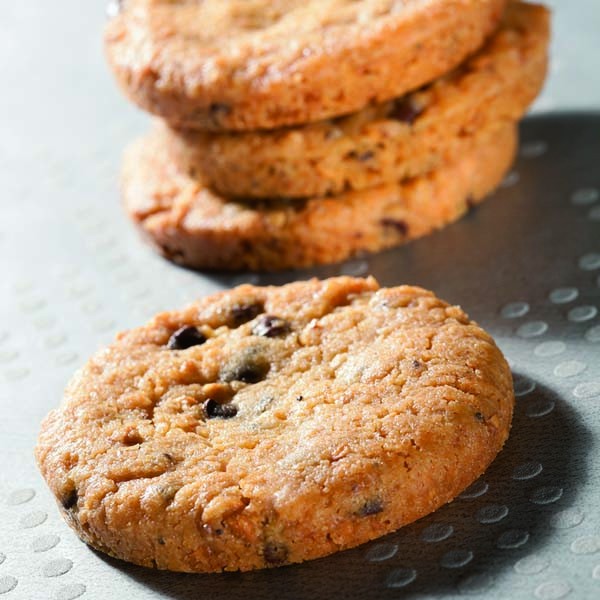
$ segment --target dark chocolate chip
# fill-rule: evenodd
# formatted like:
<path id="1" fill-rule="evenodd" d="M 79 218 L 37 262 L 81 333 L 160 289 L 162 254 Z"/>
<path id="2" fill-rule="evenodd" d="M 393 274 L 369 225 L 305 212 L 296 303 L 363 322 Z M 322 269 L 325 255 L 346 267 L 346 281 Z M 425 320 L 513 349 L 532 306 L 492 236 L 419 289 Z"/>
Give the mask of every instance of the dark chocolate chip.
<path id="1" fill-rule="evenodd" d="M 211 120 L 216 124 L 220 124 L 221 119 L 230 115 L 232 111 L 232 107 L 225 103 L 220 103 L 216 102 L 210 104 L 209 108 L 209 112 Z"/>
<path id="2" fill-rule="evenodd" d="M 481 422 L 485 422 L 483 421 L 485 420 L 483 414 L 479 412 L 476 412 L 474 416 L 475 416 L 475 419 Z"/>
<path id="3" fill-rule="evenodd" d="M 210 419 L 217 418 L 227 419 L 235 417 L 237 414 L 238 410 L 236 406 L 231 404 L 220 404 L 212 399 L 208 399 L 203 406 L 206 417 Z"/>
<path id="4" fill-rule="evenodd" d="M 254 335 L 266 337 L 278 337 L 287 334 L 290 330 L 290 324 L 285 320 L 275 316 L 269 315 L 262 315 L 252 329 Z"/>
<path id="5" fill-rule="evenodd" d="M 165 545 L 165 541 L 164 538 L 160 537 L 159 536 L 158 540 L 157 540 L 160 545 Z"/>
<path id="6" fill-rule="evenodd" d="M 376 498 L 367 501 L 360 509 L 358 512 L 359 516 L 364 517 L 374 515 L 382 512 L 384 509 L 383 503 L 381 499 Z"/>
<path id="7" fill-rule="evenodd" d="M 263 556 L 266 563 L 273 565 L 280 565 L 285 563 L 288 559 L 289 552 L 287 547 L 280 543 L 271 541 L 266 543 L 263 549 Z"/>
<path id="8" fill-rule="evenodd" d="M 423 110 L 422 108 L 418 107 L 408 98 L 399 98 L 393 102 L 392 106 L 387 116 L 393 119 L 412 125 L 418 117 L 422 114 Z"/>
<path id="9" fill-rule="evenodd" d="M 421 368 L 422 365 L 421 362 L 415 359 L 412 361 L 412 365 L 413 369 L 417 370 Z"/>
<path id="10" fill-rule="evenodd" d="M 72 489 L 66 496 L 64 496 L 61 502 L 64 509 L 69 510 L 73 509 L 77 505 L 78 499 L 78 494 L 76 489 Z"/>
<path id="11" fill-rule="evenodd" d="M 404 236 L 408 235 L 408 225 L 405 221 L 397 219 L 389 218 L 383 218 L 380 222 L 382 226 L 393 229 L 400 234 Z"/>
<path id="12" fill-rule="evenodd" d="M 264 309 L 261 303 L 253 303 L 249 304 L 235 304 L 231 310 L 232 319 L 234 326 L 239 326 L 253 319 L 261 313 Z"/>
<path id="13" fill-rule="evenodd" d="M 301 395 L 300 395 L 296 397 L 296 401 L 298 401 L 299 402 L 304 400 L 304 397 Z"/>
<path id="14" fill-rule="evenodd" d="M 168 348 L 174 350 L 181 350 L 203 344 L 208 340 L 195 326 L 183 326 L 170 336 L 167 346 Z"/>
<path id="15" fill-rule="evenodd" d="M 360 152 L 352 151 L 347 154 L 346 157 L 352 159 L 356 160 L 360 162 L 367 162 L 375 156 L 374 152 L 370 150 L 366 150 L 368 151 Z"/>
<path id="16" fill-rule="evenodd" d="M 221 371 L 221 380 L 226 382 L 239 381 L 247 383 L 257 383 L 265 378 L 270 369 L 270 365 L 264 356 L 256 353 L 255 349 L 250 349 L 233 359 L 225 365 Z"/>

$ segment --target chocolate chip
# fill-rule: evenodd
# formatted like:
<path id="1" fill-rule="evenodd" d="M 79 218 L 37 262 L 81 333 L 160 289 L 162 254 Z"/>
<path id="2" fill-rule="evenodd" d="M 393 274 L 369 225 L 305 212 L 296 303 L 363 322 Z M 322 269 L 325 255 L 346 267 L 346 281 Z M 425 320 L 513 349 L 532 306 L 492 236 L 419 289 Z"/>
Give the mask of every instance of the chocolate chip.
<path id="1" fill-rule="evenodd" d="M 231 404 L 220 404 L 212 399 L 208 399 L 203 406 L 206 417 L 210 419 L 217 418 L 227 419 L 235 417 L 237 414 L 238 410 L 236 406 Z"/>
<path id="2" fill-rule="evenodd" d="M 384 509 L 383 503 L 381 499 L 376 498 L 367 501 L 358 511 L 359 516 L 364 517 L 374 515 L 379 513 L 383 511 Z"/>
<path id="3" fill-rule="evenodd" d="M 78 494 L 76 489 L 72 489 L 67 495 L 62 498 L 61 502 L 64 509 L 69 510 L 73 509 L 77 505 L 78 499 Z"/>
<path id="4" fill-rule="evenodd" d="M 413 369 L 418 370 L 422 367 L 421 362 L 415 359 L 412 361 L 412 365 Z"/>
<path id="5" fill-rule="evenodd" d="M 231 114 L 232 110 L 231 106 L 225 103 L 220 103 L 216 102 L 210 104 L 209 108 L 209 112 L 211 120 L 216 124 L 220 124 L 221 120 Z"/>
<path id="6" fill-rule="evenodd" d="M 228 362 L 222 369 L 220 374 L 221 380 L 225 382 L 240 381 L 247 383 L 257 383 L 265 378 L 270 368 L 268 361 L 262 354 L 258 354 L 253 347 Z"/>
<path id="7" fill-rule="evenodd" d="M 422 108 L 416 106 L 410 98 L 399 98 L 393 102 L 392 106 L 387 116 L 393 119 L 412 125 L 418 117 L 422 114 L 423 110 Z"/>
<path id="8" fill-rule="evenodd" d="M 275 316 L 267 315 L 263 315 L 254 326 L 252 331 L 254 335 L 266 337 L 278 337 L 287 334 L 290 330 L 290 324 L 285 320 Z"/>
<path id="9" fill-rule="evenodd" d="M 266 563 L 273 565 L 280 565 L 287 562 L 289 553 L 288 548 L 284 545 L 278 542 L 271 541 L 266 543 L 263 549 L 263 556 Z"/>
<path id="10" fill-rule="evenodd" d="M 159 536 L 158 540 L 157 540 L 160 545 L 165 545 L 165 541 L 164 538 L 160 537 Z"/>
<path id="11" fill-rule="evenodd" d="M 262 304 L 258 303 L 252 303 L 250 304 L 235 304 L 231 310 L 232 319 L 234 326 L 239 326 L 253 319 L 261 313 L 264 309 Z"/>
<path id="12" fill-rule="evenodd" d="M 475 419 L 481 422 L 485 422 L 483 421 L 485 420 L 483 414 L 480 412 L 476 412 L 474 416 L 475 416 Z"/>
<path id="13" fill-rule="evenodd" d="M 380 221 L 382 226 L 393 229 L 401 235 L 406 236 L 408 233 L 409 228 L 407 223 L 402 220 L 390 218 L 385 218 Z"/>
<path id="14" fill-rule="evenodd" d="M 296 401 L 300 402 L 304 400 L 304 397 L 301 395 L 300 395 L 296 397 Z"/>
<path id="15" fill-rule="evenodd" d="M 368 151 L 360 152 L 352 151 L 346 154 L 346 157 L 352 159 L 356 160 L 360 162 L 366 162 L 374 157 L 375 153 L 370 150 L 366 150 Z"/>
<path id="16" fill-rule="evenodd" d="M 207 339 L 195 326 L 183 326 L 170 336 L 167 346 L 168 348 L 174 350 L 182 350 L 205 343 Z"/>

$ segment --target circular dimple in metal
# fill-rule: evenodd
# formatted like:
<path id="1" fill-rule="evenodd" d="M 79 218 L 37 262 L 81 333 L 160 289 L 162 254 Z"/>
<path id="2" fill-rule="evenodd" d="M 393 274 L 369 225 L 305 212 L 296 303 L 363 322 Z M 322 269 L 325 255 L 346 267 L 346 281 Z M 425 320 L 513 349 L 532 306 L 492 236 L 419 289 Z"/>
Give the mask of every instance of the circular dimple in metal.
<path id="1" fill-rule="evenodd" d="M 95 321 L 92 326 L 94 331 L 100 333 L 106 332 L 110 330 L 115 327 L 115 321 L 111 319 L 107 318 L 108 319 L 100 319 Z M 160 312 L 159 310 L 155 312 Z"/>
<path id="2" fill-rule="evenodd" d="M 34 511 L 25 515 L 21 518 L 19 523 L 22 528 L 33 528 L 38 526 L 45 522 L 47 518 L 47 514 L 42 511 Z"/>
<path id="3" fill-rule="evenodd" d="M 528 378 L 522 375 L 514 374 L 513 377 L 513 383 L 515 396 L 520 397 L 524 396 L 534 391 L 536 387 L 535 382 Z"/>
<path id="4" fill-rule="evenodd" d="M 519 337 L 526 339 L 538 337 L 546 333 L 549 327 L 545 321 L 532 321 L 525 323 L 518 328 L 516 332 Z"/>
<path id="5" fill-rule="evenodd" d="M 473 552 L 469 550 L 462 550 L 453 550 L 448 552 L 443 555 L 440 561 L 440 565 L 445 568 L 452 569 L 462 568 L 471 562 L 474 556 Z"/>
<path id="6" fill-rule="evenodd" d="M 367 551 L 365 558 L 370 562 L 380 562 L 391 559 L 394 555 L 395 556 L 398 550 L 398 545 L 391 543 L 379 543 L 374 546 Z"/>
<path id="7" fill-rule="evenodd" d="M 568 312 L 568 320 L 572 322 L 584 322 L 592 319 L 596 317 L 598 313 L 598 309 L 594 306 L 590 305 L 582 305 L 584 306 L 579 306 L 572 309 Z"/>
<path id="8" fill-rule="evenodd" d="M 534 354 L 537 356 L 546 358 L 547 357 L 551 357 L 559 355 L 565 352 L 566 348 L 566 344 L 561 341 L 549 341 L 538 344 L 534 350 Z"/>
<path id="9" fill-rule="evenodd" d="M 56 317 L 48 315 L 42 315 L 37 317 L 33 320 L 33 324 L 39 329 L 45 330 L 51 328 L 55 325 L 57 321 Z"/>
<path id="10" fill-rule="evenodd" d="M 576 508 L 569 508 L 571 509 L 566 509 L 555 514 L 550 518 L 550 525 L 556 529 L 571 529 L 581 524 L 585 517 L 584 513 L 580 510 Z"/>
<path id="11" fill-rule="evenodd" d="M 69 571 L 70 571 L 73 566 L 73 562 L 68 559 L 55 559 L 45 564 L 43 568 L 43 572 L 44 576 L 49 577 L 57 577 L 63 575 Z"/>
<path id="12" fill-rule="evenodd" d="M 531 418 L 540 418 L 545 416 L 549 414 L 554 410 L 555 406 L 555 402 L 550 399 L 543 398 L 532 401 L 528 404 L 526 408 L 526 415 Z"/>
<path id="13" fill-rule="evenodd" d="M 514 468 L 512 475 L 512 479 L 521 481 L 533 479 L 541 473 L 543 469 L 543 467 L 541 463 L 533 461 L 521 464 Z"/>
<path id="14" fill-rule="evenodd" d="M 414 569 L 410 568 L 397 568 L 392 571 L 388 576 L 386 584 L 388 588 L 401 588 L 405 587 L 414 581 L 417 577 L 417 573 Z"/>
<path id="15" fill-rule="evenodd" d="M 546 142 L 541 140 L 524 143 L 520 150 L 520 156 L 527 159 L 537 158 L 543 155 L 547 152 L 548 146 Z"/>
<path id="16" fill-rule="evenodd" d="M 78 354 L 71 352 L 64 352 L 58 355 L 57 355 L 55 359 L 55 363 L 60 366 L 71 364 L 78 359 Z"/>
<path id="17" fill-rule="evenodd" d="M 535 590 L 534 595 L 540 600 L 560 600 L 568 595 L 572 590 L 571 585 L 562 580 L 554 580 L 556 581 L 551 581 L 540 584 Z"/>
<path id="18" fill-rule="evenodd" d="M 11 362 L 17 358 L 18 358 L 19 354 L 17 351 L 13 350 L 8 350 L 4 351 L 0 351 L 0 363 L 7 363 Z"/>
<path id="19" fill-rule="evenodd" d="M 557 288 L 551 291 L 549 295 L 550 301 L 555 304 L 565 304 L 574 301 L 579 296 L 579 292 L 577 288 L 571 287 L 564 287 L 560 288 Z"/>
<path id="20" fill-rule="evenodd" d="M 83 595 L 86 591 L 86 586 L 82 584 L 72 584 L 68 585 L 62 586 L 56 591 L 55 600 L 75 600 Z"/>
<path id="21" fill-rule="evenodd" d="M 30 298 L 20 302 L 19 306 L 23 312 L 30 313 L 36 312 L 47 306 L 47 302 L 41 298 Z"/>
<path id="22" fill-rule="evenodd" d="M 498 538 L 496 544 L 499 549 L 515 549 L 523 546 L 529 541 L 529 533 L 526 531 L 514 529 L 516 530 L 509 530 L 502 533 Z"/>
<path id="23" fill-rule="evenodd" d="M 493 580 L 491 576 L 483 573 L 479 573 L 468 576 L 459 582 L 458 587 L 458 591 L 462 594 L 481 594 L 491 587 Z"/>
<path id="24" fill-rule="evenodd" d="M 509 511 L 508 507 L 504 505 L 487 505 L 489 506 L 482 507 L 477 513 L 476 517 L 480 524 L 493 524 L 498 522 L 504 519 L 508 515 Z"/>
<path id="25" fill-rule="evenodd" d="M 515 185 L 520 181 L 520 177 L 519 173 L 515 171 L 509 172 L 501 183 L 501 187 L 506 188 L 511 187 Z"/>
<path id="26" fill-rule="evenodd" d="M 356 277 L 358 276 L 362 276 L 368 273 L 369 269 L 369 263 L 365 260 L 356 260 L 345 263 L 341 266 L 340 273 L 342 275 L 352 276 Z"/>
<path id="27" fill-rule="evenodd" d="M 577 398 L 585 399 L 600 396 L 600 380 L 590 381 L 579 384 L 574 388 L 573 393 Z"/>
<path id="28" fill-rule="evenodd" d="M 530 497 L 530 501 L 535 504 L 542 505 L 550 504 L 556 502 L 562 497 L 563 493 L 563 488 L 556 486 L 544 486 L 534 490 Z"/>
<path id="29" fill-rule="evenodd" d="M 31 544 L 31 548 L 33 552 L 38 553 L 45 552 L 55 547 L 60 541 L 60 537 L 54 534 L 50 534 L 35 538 Z"/>
<path id="30" fill-rule="evenodd" d="M 82 297 L 88 294 L 93 290 L 93 286 L 91 284 L 83 282 L 75 282 L 68 287 L 68 292 L 69 296 L 76 298 Z"/>
<path id="31" fill-rule="evenodd" d="M 585 536 L 579 538 L 575 540 L 571 543 L 571 550 L 574 554 L 581 555 L 594 554 L 600 550 L 600 536 Z"/>
<path id="32" fill-rule="evenodd" d="M 7 501 L 7 505 L 20 505 L 28 502 L 35 497 L 35 490 L 28 488 L 22 488 L 24 489 L 15 490 L 8 496 Z"/>
<path id="33" fill-rule="evenodd" d="M 6 331 L 2 330 L 0 330 L 0 343 L 2 343 L 8 339 L 10 334 Z"/>
<path id="34" fill-rule="evenodd" d="M 600 206 L 594 206 L 588 213 L 588 218 L 593 221 L 600 221 Z"/>
<path id="35" fill-rule="evenodd" d="M 572 204 L 579 206 L 588 206 L 594 203 L 600 199 L 600 191 L 594 188 L 582 188 L 577 190 L 572 194 L 571 199 Z"/>
<path id="36" fill-rule="evenodd" d="M 102 307 L 102 305 L 97 301 L 89 301 L 81 304 L 82 311 L 89 315 L 99 313 Z"/>
<path id="37" fill-rule="evenodd" d="M 488 491 L 489 487 L 488 483 L 483 480 L 479 480 L 475 482 L 459 495 L 459 498 L 464 499 L 473 499 L 479 497 L 483 495 Z"/>
<path id="38" fill-rule="evenodd" d="M 503 318 L 512 319 L 521 317 L 525 315 L 529 312 L 530 308 L 529 303 L 520 301 L 518 302 L 513 302 L 506 305 L 501 309 L 500 313 Z"/>
<path id="39" fill-rule="evenodd" d="M 441 523 L 436 523 L 427 527 L 422 533 L 421 538 L 424 542 L 431 543 L 436 543 L 447 539 L 452 536 L 454 530 L 453 525 Z"/>
<path id="40" fill-rule="evenodd" d="M 600 564 L 599 564 L 593 569 L 592 574 L 593 579 L 600 580 Z"/>
<path id="41" fill-rule="evenodd" d="M 15 577 L 8 575 L 0 577 L 0 594 L 5 594 L 12 591 L 17 585 L 19 581 Z"/>
<path id="42" fill-rule="evenodd" d="M 554 369 L 554 375 L 558 377 L 565 378 L 573 377 L 580 374 L 586 370 L 587 366 L 586 364 L 575 360 L 567 361 L 558 364 Z"/>
<path id="43" fill-rule="evenodd" d="M 44 347 L 48 349 L 53 349 L 59 347 L 65 343 L 67 338 L 64 334 L 60 333 L 55 333 L 57 334 L 52 334 L 43 339 L 43 343 Z"/>
<path id="44" fill-rule="evenodd" d="M 1 552 L 0 553 L 0 565 L 5 561 L 6 557 L 6 555 Z"/>
<path id="45" fill-rule="evenodd" d="M 600 268 L 600 253 L 589 253 L 584 255 L 579 259 L 578 264 L 581 269 L 587 271 L 592 271 Z"/>
<path id="46" fill-rule="evenodd" d="M 29 375 L 30 371 L 27 367 L 16 367 L 14 368 L 8 369 L 4 371 L 4 376 L 7 380 L 12 381 L 17 381 L 25 378 Z"/>
<path id="47" fill-rule="evenodd" d="M 515 563 L 514 570 L 518 573 L 524 575 L 534 575 L 542 572 L 549 567 L 550 561 L 544 558 L 535 555 L 531 555 L 521 559 Z"/>
<path id="48" fill-rule="evenodd" d="M 586 332 L 585 337 L 586 340 L 593 343 L 600 343 L 600 324 L 599 326 L 595 326 L 591 328 Z"/>

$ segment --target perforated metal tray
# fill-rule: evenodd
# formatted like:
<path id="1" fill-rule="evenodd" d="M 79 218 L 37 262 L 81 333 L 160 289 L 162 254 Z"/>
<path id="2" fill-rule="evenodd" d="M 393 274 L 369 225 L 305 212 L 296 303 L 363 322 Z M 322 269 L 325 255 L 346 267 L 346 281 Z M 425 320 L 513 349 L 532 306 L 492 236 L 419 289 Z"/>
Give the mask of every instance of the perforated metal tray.
<path id="1" fill-rule="evenodd" d="M 100 12 L 86 11 L 74 0 L 50 3 L 36 2 L 7 4 L 0 19 L 0 64 L 3 86 L 0 96 L 0 317 L 0 598 L 10 600 L 102 600 L 116 598 L 193 600 L 199 598 L 373 599 L 384 598 L 483 598 L 594 599 L 600 597 L 600 316 L 600 113 L 558 114 L 532 117 L 523 124 L 520 158 L 498 193 L 456 225 L 404 248 L 317 270 L 266 276 L 208 276 L 173 267 L 144 247 L 122 215 L 116 198 L 119 149 L 146 126 L 148 120 L 128 107 L 114 89 L 97 47 Z M 32 450 L 41 418 L 59 402 L 68 376 L 99 346 L 110 341 L 116 331 L 142 323 L 159 310 L 180 306 L 203 294 L 244 281 L 278 283 L 316 275 L 324 277 L 341 273 L 374 275 L 385 285 L 412 283 L 431 288 L 447 300 L 460 304 L 495 336 L 512 364 L 518 401 L 512 435 L 504 451 L 481 480 L 451 504 L 415 524 L 374 543 L 308 564 L 242 575 L 189 576 L 149 571 L 107 558 L 86 548 L 63 523 L 33 463 Z M 550 85 L 560 99 L 563 91 L 555 73 Z M 575 18 L 575 9 L 559 25 Z M 546 95 L 541 105 L 552 106 Z"/>

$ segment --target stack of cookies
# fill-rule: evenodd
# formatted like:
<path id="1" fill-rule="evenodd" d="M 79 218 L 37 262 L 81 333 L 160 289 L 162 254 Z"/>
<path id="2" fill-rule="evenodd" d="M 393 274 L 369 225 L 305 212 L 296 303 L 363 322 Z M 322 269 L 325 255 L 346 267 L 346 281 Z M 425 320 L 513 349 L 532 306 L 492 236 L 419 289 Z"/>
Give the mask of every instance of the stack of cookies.
<path id="1" fill-rule="evenodd" d="M 106 32 L 107 55 L 118 80 L 132 101 L 161 118 L 148 136 L 134 144 L 126 153 L 123 175 L 123 196 L 127 212 L 154 246 L 170 260 L 198 269 L 274 270 L 341 261 L 360 253 L 390 248 L 429 233 L 459 218 L 497 186 L 513 162 L 517 141 L 517 123 L 542 87 L 546 72 L 550 17 L 545 7 L 507 0 L 123 0 L 114 11 Z"/>

